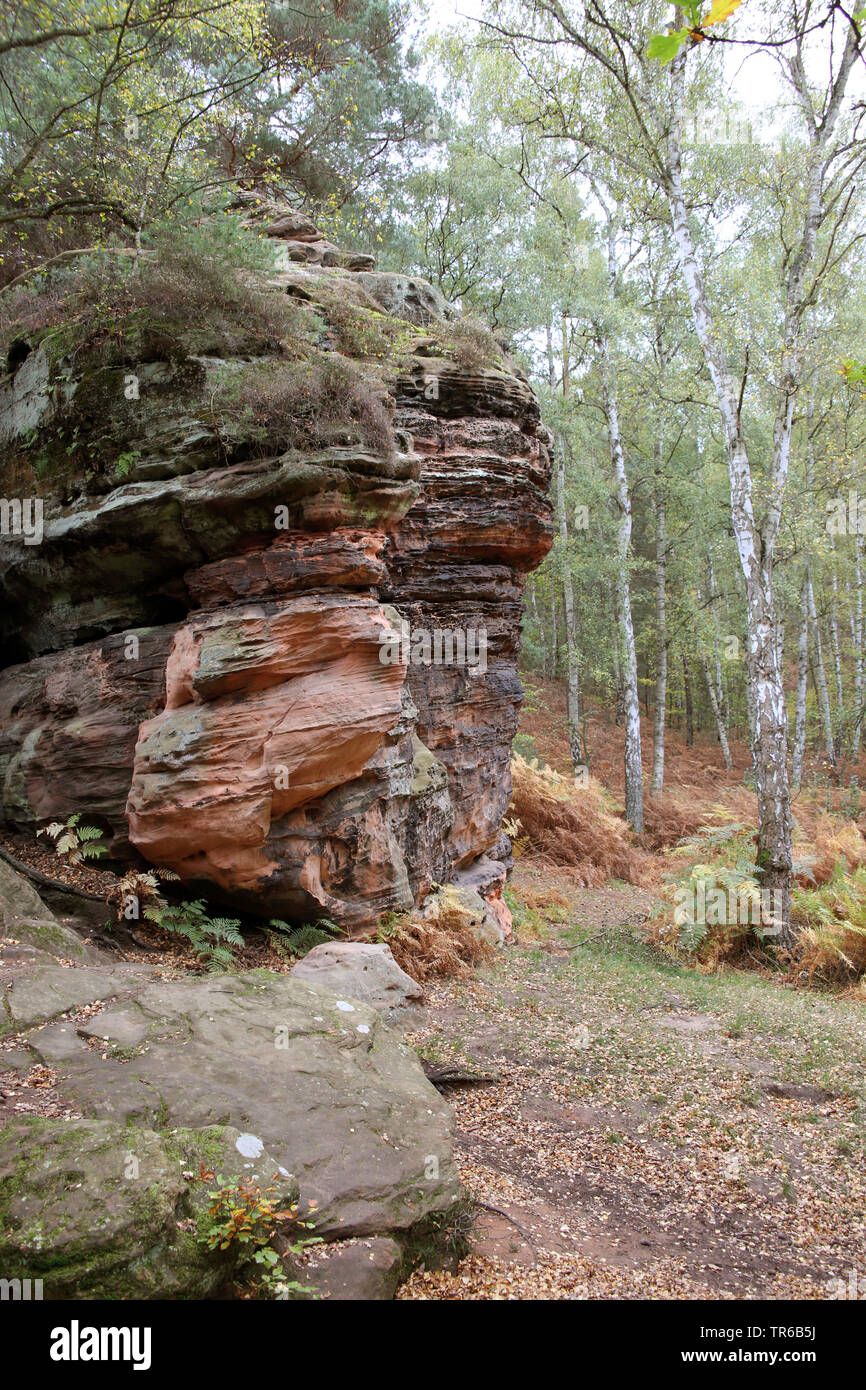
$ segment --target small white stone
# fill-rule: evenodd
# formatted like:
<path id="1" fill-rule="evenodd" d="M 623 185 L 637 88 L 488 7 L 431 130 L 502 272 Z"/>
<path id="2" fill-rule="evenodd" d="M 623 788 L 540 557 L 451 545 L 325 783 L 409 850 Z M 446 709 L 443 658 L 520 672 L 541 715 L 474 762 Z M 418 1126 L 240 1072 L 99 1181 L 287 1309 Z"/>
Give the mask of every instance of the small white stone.
<path id="1" fill-rule="evenodd" d="M 264 1150 L 264 1142 L 256 1136 L 251 1134 L 244 1133 L 239 1135 L 235 1142 L 235 1146 L 239 1153 L 246 1157 L 253 1158 L 258 1158 Z"/>
<path id="2" fill-rule="evenodd" d="M 368 1034 L 370 1031 L 370 1027 L 365 1024 L 360 1024 L 356 1027 L 358 1032 L 364 1034 Z"/>
<path id="3" fill-rule="evenodd" d="M 344 1012 L 354 1012 L 355 1010 L 354 1006 L 345 1000 L 337 1000 L 336 1005 L 338 1009 Z"/>

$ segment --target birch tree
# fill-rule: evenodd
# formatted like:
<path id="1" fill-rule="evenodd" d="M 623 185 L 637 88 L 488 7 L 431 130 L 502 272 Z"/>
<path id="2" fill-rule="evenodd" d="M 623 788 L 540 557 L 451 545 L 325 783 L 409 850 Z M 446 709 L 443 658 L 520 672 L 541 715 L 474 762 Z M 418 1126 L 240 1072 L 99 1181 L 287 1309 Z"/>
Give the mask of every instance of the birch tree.
<path id="1" fill-rule="evenodd" d="M 673 103 L 665 165 L 665 183 L 676 246 L 697 332 L 714 387 L 728 452 L 732 522 L 746 585 L 749 674 L 755 714 L 754 757 L 759 816 L 758 862 L 763 872 L 763 885 L 780 896 L 778 931 L 781 945 L 791 945 L 790 890 L 792 829 L 787 761 L 787 722 L 782 672 L 774 636 L 776 624 L 773 563 L 789 469 L 794 408 L 802 382 L 802 338 L 804 319 L 820 288 L 821 267 L 813 270 L 819 234 L 829 220 L 832 245 L 844 224 L 846 192 L 850 187 L 852 146 L 849 131 L 836 135 L 849 78 L 861 49 L 858 25 L 849 22 L 840 57 L 819 91 L 806 79 L 807 12 L 793 8 L 786 14 L 790 46 L 780 51 L 780 69 L 799 109 L 807 143 L 804 173 L 804 199 L 790 220 L 797 225 L 780 267 L 783 321 L 769 485 L 763 519 L 755 515 L 753 468 L 742 426 L 741 401 L 715 321 L 696 255 L 682 180 L 682 127 L 686 54 L 681 52 L 672 62 L 671 84 Z"/>
<path id="2" fill-rule="evenodd" d="M 667 588 L 666 584 L 667 562 L 666 505 L 661 476 L 661 461 L 663 453 L 663 442 L 660 436 L 657 445 L 657 476 L 654 495 L 655 535 L 655 566 L 656 674 L 654 705 L 653 754 L 650 792 L 653 797 L 661 797 L 664 781 L 664 749 L 667 694 L 668 641 L 667 630 Z"/>
<path id="3" fill-rule="evenodd" d="M 795 728 L 792 761 L 792 789 L 796 792 L 801 789 L 806 745 L 806 707 L 808 672 L 809 593 L 808 574 L 804 572 L 800 598 L 800 617 L 798 631 L 797 679 L 795 713 Z"/>
<path id="4" fill-rule="evenodd" d="M 615 93 L 627 120 L 628 140 L 616 145 L 615 156 L 651 184 L 665 202 L 682 279 L 721 424 L 729 473 L 731 520 L 745 588 L 748 681 L 753 718 L 752 754 L 758 803 L 758 859 L 764 888 L 774 894 L 776 939 L 783 948 L 791 945 L 790 900 L 792 845 L 787 715 L 777 639 L 778 618 L 773 575 L 777 541 L 789 471 L 795 402 L 802 385 L 803 322 L 820 297 L 822 278 L 832 259 L 847 252 L 844 242 L 854 180 L 866 153 L 858 134 L 860 117 L 845 106 L 849 83 L 862 46 L 858 24 L 829 6 L 821 82 L 814 80 L 815 14 L 793 2 L 775 10 L 752 46 L 776 57 L 780 78 L 799 116 L 798 186 L 780 192 L 780 253 L 777 268 L 779 327 L 772 445 L 758 484 L 742 415 L 745 380 L 737 381 L 709 288 L 714 271 L 713 259 L 700 254 L 693 215 L 694 207 L 683 164 L 687 82 L 693 48 L 703 51 L 684 9 L 674 10 L 671 40 L 663 57 L 676 53 L 661 77 L 648 53 L 646 23 L 660 14 L 657 6 L 633 6 L 623 20 L 620 9 L 601 0 L 566 6 L 557 0 L 529 0 L 525 6 L 497 5 L 490 26 L 504 42 L 536 49 L 542 66 L 551 47 L 569 49 L 578 70 L 592 66 L 606 91 Z M 619 133 L 615 125 L 594 131 L 561 101 L 547 113 L 578 143 L 609 149 Z M 529 11 L 530 23 L 520 22 L 522 10 Z"/>

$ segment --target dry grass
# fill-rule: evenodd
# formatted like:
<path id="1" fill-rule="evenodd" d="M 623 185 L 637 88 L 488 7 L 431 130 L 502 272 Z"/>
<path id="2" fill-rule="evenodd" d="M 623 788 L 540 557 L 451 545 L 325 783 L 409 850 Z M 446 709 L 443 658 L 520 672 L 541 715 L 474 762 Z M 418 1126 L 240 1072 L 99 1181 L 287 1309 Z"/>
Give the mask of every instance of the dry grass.
<path id="1" fill-rule="evenodd" d="M 820 886 L 829 882 L 841 865 L 848 873 L 866 864 L 866 841 L 857 824 L 851 820 L 844 820 L 808 805 L 801 798 L 795 809 L 797 828 L 794 849 L 795 862 L 804 866 L 795 875 L 795 881 L 805 887 Z"/>
<path id="2" fill-rule="evenodd" d="M 847 873 L 839 867 L 830 880 L 816 889 L 795 889 L 792 901 L 792 919 L 800 929 L 799 939 L 791 962 L 791 974 L 812 983 L 850 984 L 859 982 L 859 992 L 863 994 L 863 980 L 866 975 L 866 871 L 861 867 Z"/>
<path id="3" fill-rule="evenodd" d="M 567 895 L 556 886 L 554 874 L 545 873 L 539 881 L 531 877 L 536 871 L 530 858 L 522 862 L 522 866 L 528 871 L 524 874 L 515 869 L 517 878 L 512 879 L 512 884 L 520 878 L 520 902 L 525 909 L 549 911 L 553 909 L 573 913 L 575 905 L 573 897 Z M 571 888 L 571 879 L 564 874 L 568 885 Z"/>
<path id="4" fill-rule="evenodd" d="M 711 813 L 693 802 L 686 802 L 670 795 L 658 798 L 644 797 L 644 831 L 640 842 L 652 852 L 670 847 L 686 837 L 693 835 L 711 819 Z"/>
<path id="5" fill-rule="evenodd" d="M 495 957 L 494 948 L 473 933 L 465 910 L 445 904 L 440 909 L 435 919 L 425 919 L 413 914 L 392 916 L 379 930 L 378 938 L 389 946 L 398 965 L 421 985 L 431 979 L 460 978 L 468 976 L 475 967 L 491 963 Z"/>
<path id="6" fill-rule="evenodd" d="M 132 355 L 145 338 L 153 351 L 163 339 L 167 348 L 177 352 L 177 336 L 195 325 L 206 326 L 209 334 L 231 346 L 252 345 L 280 352 L 285 339 L 297 334 L 301 312 L 292 300 L 265 290 L 254 272 L 265 268 L 261 243 L 255 236 L 232 231 L 228 221 L 211 223 L 183 235 L 166 230 L 137 265 L 128 255 L 106 253 L 83 257 L 14 289 L 0 299 L 0 340 L 5 346 L 12 336 L 37 341 L 50 329 L 62 329 L 69 351 L 77 352 L 111 344 Z"/>
<path id="7" fill-rule="evenodd" d="M 331 352 L 303 356 L 293 361 L 271 361 L 250 364 L 224 378 L 211 401 L 212 416 L 228 457 L 237 445 L 247 450 L 252 442 L 262 456 L 300 447 L 319 448 L 361 440 L 367 448 L 390 457 L 396 447 L 391 424 L 393 405 L 381 380 L 353 361 Z"/>
<path id="8" fill-rule="evenodd" d="M 448 353 L 465 371 L 478 371 L 498 365 L 502 356 L 501 350 L 494 336 L 487 326 L 477 319 L 465 318 L 457 318 L 448 325 Z"/>
<path id="9" fill-rule="evenodd" d="M 576 788 L 550 768 L 540 768 L 518 756 L 512 760 L 513 787 L 510 814 L 518 823 L 514 849 L 531 852 L 535 860 L 566 869 L 579 887 L 600 887 L 612 877 L 640 886 L 650 886 L 657 878 L 652 858 L 636 844 L 627 825 L 610 810 L 601 786 L 591 777 Z"/>

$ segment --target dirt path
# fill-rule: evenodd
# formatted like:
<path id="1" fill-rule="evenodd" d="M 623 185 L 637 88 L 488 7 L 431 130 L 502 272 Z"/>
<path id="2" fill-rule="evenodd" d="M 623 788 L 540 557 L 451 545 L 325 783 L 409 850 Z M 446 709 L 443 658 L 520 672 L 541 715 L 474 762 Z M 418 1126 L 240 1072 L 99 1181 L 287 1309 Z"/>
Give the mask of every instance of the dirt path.
<path id="1" fill-rule="evenodd" d="M 427 1025 L 412 1041 L 431 1062 L 459 1061 L 501 1077 L 499 1084 L 453 1089 L 459 1159 L 466 1185 L 487 1205 L 476 1227 L 472 1253 L 455 1274 L 422 1272 L 412 1277 L 401 1298 L 823 1298 L 866 1294 L 866 1111 L 862 1100 L 866 1058 L 866 1014 L 862 1003 L 804 992 L 742 971 L 708 976 L 669 963 L 644 944 L 636 924 L 649 911 L 649 896 L 634 888 L 556 891 L 525 867 L 514 878 L 519 943 L 491 970 L 431 992 Z M 537 906 L 547 892 L 558 905 L 550 911 Z"/>

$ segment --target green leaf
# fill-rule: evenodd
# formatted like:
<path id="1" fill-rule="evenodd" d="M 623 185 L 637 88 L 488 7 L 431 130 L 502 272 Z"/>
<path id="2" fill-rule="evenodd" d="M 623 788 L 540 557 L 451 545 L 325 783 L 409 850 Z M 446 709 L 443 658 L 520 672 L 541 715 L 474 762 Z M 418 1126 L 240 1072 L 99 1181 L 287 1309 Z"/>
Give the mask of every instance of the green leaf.
<path id="1" fill-rule="evenodd" d="M 655 34 L 651 40 L 646 55 L 651 59 L 655 59 L 663 63 L 669 62 L 675 58 L 681 47 L 687 41 L 689 33 L 688 28 L 666 34 Z"/>

